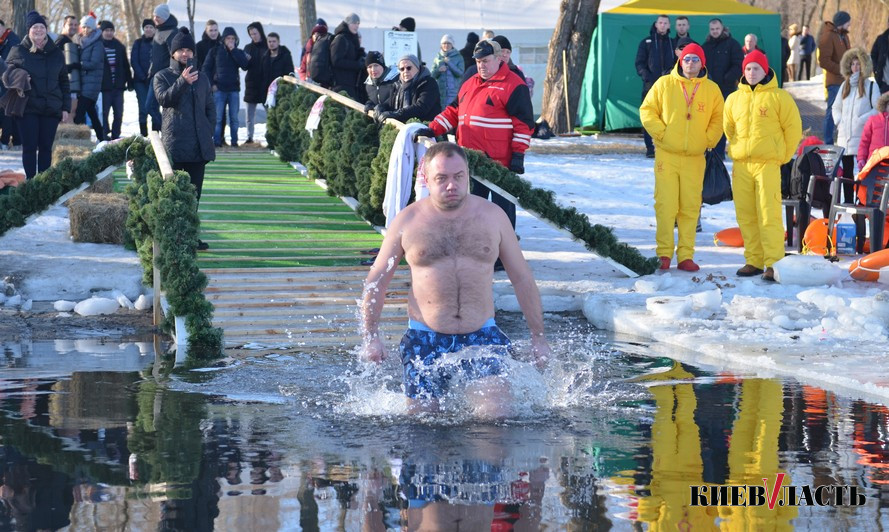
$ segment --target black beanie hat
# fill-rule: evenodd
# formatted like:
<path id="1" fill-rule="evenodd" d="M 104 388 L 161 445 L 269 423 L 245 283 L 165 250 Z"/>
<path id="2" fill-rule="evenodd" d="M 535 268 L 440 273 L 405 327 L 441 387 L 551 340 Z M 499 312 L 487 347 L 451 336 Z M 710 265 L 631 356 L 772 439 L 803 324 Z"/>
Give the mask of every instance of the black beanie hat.
<path id="1" fill-rule="evenodd" d="M 403 27 L 407 31 L 411 32 L 415 31 L 416 25 L 414 18 L 410 17 L 406 17 L 400 21 L 399 26 Z"/>
<path id="2" fill-rule="evenodd" d="M 105 31 L 103 30 L 109 29 L 113 30 L 115 29 L 114 25 L 111 21 L 107 20 L 102 20 L 99 24 L 100 31 Z"/>
<path id="3" fill-rule="evenodd" d="M 505 49 L 512 50 L 510 41 L 506 37 L 502 35 L 497 35 L 491 39 L 501 45 L 501 49 Z"/>
<path id="4" fill-rule="evenodd" d="M 386 65 L 383 56 L 381 52 L 373 51 L 369 51 L 366 56 L 366 67 L 368 67 L 372 64 L 378 64 L 385 69 Z"/>
<path id="5" fill-rule="evenodd" d="M 195 42 L 187 27 L 181 27 L 172 39 L 170 46 L 170 52 L 171 54 L 176 51 L 185 48 L 195 51 Z"/>
<path id="6" fill-rule="evenodd" d="M 156 26 L 154 22 L 153 19 L 147 18 L 142 21 L 141 28 L 143 29 L 147 26 L 157 27 Z"/>
<path id="7" fill-rule="evenodd" d="M 38 24 L 42 24 L 47 28 L 47 24 L 45 18 L 39 14 L 35 9 L 26 14 L 26 26 L 29 30 L 33 25 Z"/>

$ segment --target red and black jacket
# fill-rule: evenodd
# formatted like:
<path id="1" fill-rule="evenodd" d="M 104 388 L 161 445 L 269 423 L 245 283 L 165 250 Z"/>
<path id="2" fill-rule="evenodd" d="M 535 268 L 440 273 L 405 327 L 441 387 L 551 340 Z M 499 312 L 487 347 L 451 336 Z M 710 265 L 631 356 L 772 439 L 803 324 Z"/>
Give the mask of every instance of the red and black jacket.
<path id="1" fill-rule="evenodd" d="M 513 152 L 524 153 L 529 146 L 534 125 L 533 111 L 528 87 L 516 74 L 511 71 L 508 64 L 502 63 L 499 69 L 491 78 L 484 80 L 478 75 L 473 76 L 462 85 L 457 98 L 428 125 L 438 137 L 456 128 L 457 141 L 460 146 L 479 150 L 508 168 Z"/>

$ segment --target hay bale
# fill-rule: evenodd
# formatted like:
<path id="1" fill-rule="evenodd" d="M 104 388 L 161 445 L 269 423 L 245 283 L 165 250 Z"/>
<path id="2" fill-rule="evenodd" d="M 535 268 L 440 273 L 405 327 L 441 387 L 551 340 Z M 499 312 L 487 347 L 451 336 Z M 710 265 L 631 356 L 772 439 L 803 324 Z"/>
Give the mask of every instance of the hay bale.
<path id="1" fill-rule="evenodd" d="M 90 140 L 91 136 L 91 131 L 89 127 L 84 124 L 76 124 L 60 123 L 57 130 L 55 138 L 57 141 L 61 139 Z"/>
<path id="2" fill-rule="evenodd" d="M 114 183 L 114 179 L 113 175 L 109 175 L 101 179 L 97 180 L 87 187 L 84 192 L 96 194 L 107 194 L 113 192 Z"/>
<path id="3" fill-rule="evenodd" d="M 94 194 L 84 192 L 74 197 L 68 202 L 71 234 L 74 240 L 78 242 L 105 243 L 123 244 L 125 235 L 125 223 L 128 213 L 128 201 L 125 195 L 116 193 Z"/>
<path id="4" fill-rule="evenodd" d="M 80 160 L 90 155 L 96 144 L 88 140 L 65 139 L 62 141 L 56 142 L 53 147 L 52 165 L 56 165 L 67 157 L 77 160 Z"/>

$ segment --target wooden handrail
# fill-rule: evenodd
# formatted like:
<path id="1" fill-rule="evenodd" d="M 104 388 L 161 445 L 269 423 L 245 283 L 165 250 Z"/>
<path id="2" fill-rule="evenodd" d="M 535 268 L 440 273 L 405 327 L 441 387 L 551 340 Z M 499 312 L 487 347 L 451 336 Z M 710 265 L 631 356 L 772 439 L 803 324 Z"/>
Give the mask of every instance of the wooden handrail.
<path id="1" fill-rule="evenodd" d="M 167 153 L 160 136 L 157 131 L 151 131 L 149 134 L 149 138 L 157 160 L 161 174 L 164 180 L 172 178 L 174 174 L 174 172 Z"/>
<path id="2" fill-rule="evenodd" d="M 283 76 L 284 81 L 306 88 L 319 94 L 325 95 L 343 105 L 358 112 L 364 113 L 364 106 L 352 99 L 313 83 L 306 82 L 292 76 Z M 472 178 L 513 203 L 519 205 L 518 199 L 498 186 L 483 178 L 472 174 Z M 603 257 L 593 251 L 588 251 L 595 256 L 604 260 L 617 270 L 632 278 L 639 277 L 638 273 L 608 257 Z M 568 231 L 552 222 L 535 210 L 523 207 L 525 211 L 554 228 L 567 233 L 574 241 L 581 242 Z M 406 127 L 406 123 L 390 118 L 384 122 L 394 126 L 400 130 Z M 433 142 L 427 140 L 427 146 Z M 367 116 L 373 116 L 368 111 Z"/>
<path id="3" fill-rule="evenodd" d="M 153 323 L 155 326 L 160 325 L 163 319 L 161 305 L 161 292 L 162 286 L 160 270 L 157 263 L 159 255 L 159 247 L 156 240 L 152 237 L 153 301 Z M 157 131 L 150 131 L 149 137 L 163 180 L 173 179 L 174 172 L 164 145 Z"/>

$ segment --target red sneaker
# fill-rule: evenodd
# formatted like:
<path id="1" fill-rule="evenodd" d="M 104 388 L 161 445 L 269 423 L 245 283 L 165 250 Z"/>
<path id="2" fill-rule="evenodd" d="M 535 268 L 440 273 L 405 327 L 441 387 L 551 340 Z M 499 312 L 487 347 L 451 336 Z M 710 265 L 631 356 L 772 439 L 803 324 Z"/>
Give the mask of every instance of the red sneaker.
<path id="1" fill-rule="evenodd" d="M 660 259 L 660 269 L 663 270 L 668 270 L 670 267 L 671 262 L 671 258 L 662 256 L 662 257 L 658 258 Z"/>
<path id="2" fill-rule="evenodd" d="M 701 268 L 691 259 L 687 259 L 680 262 L 677 266 L 678 269 L 683 271 L 694 272 L 698 271 Z"/>

